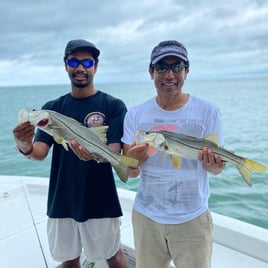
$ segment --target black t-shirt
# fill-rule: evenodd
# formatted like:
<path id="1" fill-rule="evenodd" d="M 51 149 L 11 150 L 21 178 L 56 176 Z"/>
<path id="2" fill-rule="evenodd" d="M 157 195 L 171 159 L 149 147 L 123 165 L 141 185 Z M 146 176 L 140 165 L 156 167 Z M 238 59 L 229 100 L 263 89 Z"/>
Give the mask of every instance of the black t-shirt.
<path id="1" fill-rule="evenodd" d="M 60 145 L 54 142 L 53 137 L 38 129 L 34 140 L 46 143 L 49 147 L 53 145 L 53 148 L 47 208 L 47 216 L 54 218 L 72 218 L 78 221 L 82 222 L 92 218 L 105 218 L 122 216 L 122 211 L 119 202 L 112 170 L 110 163 L 98 163 L 94 160 L 86 161 L 81 161 L 71 150 L 67 151 Z M 103 125 L 108 125 L 107 138 L 107 144 L 114 143 L 121 143 L 121 139 L 123 132 L 123 122 L 126 111 L 126 106 L 122 101 L 111 96 L 99 90 L 95 95 L 81 99 L 74 98 L 70 93 L 45 104 L 41 109 L 52 110 L 73 118 L 80 122 L 87 127 L 91 127 Z"/>

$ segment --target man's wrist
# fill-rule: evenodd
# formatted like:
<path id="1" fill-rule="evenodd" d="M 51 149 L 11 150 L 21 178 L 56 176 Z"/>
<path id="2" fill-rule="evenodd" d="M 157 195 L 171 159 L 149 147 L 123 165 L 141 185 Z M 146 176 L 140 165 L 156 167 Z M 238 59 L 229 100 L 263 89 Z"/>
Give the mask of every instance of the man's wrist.
<path id="1" fill-rule="evenodd" d="M 18 151 L 25 156 L 27 156 L 31 155 L 31 154 L 33 151 L 33 146 L 32 144 L 31 148 L 25 151 L 24 151 L 17 146 Z"/>

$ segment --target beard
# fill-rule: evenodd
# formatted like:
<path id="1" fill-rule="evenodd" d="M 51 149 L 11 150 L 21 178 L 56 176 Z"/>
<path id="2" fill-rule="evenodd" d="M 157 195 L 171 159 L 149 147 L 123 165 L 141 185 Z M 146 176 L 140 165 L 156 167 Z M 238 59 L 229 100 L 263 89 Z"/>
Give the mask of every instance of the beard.
<path id="1" fill-rule="evenodd" d="M 77 88 L 81 88 L 82 89 L 90 85 L 91 82 L 93 78 L 88 75 L 89 74 L 84 74 L 84 78 L 86 79 L 80 80 L 76 78 L 77 74 L 75 73 L 71 73 L 73 74 L 69 74 L 69 76 L 73 86 Z"/>
<path id="2" fill-rule="evenodd" d="M 82 83 L 76 81 L 72 81 L 73 86 L 77 88 L 81 88 L 82 89 L 88 86 L 89 84 L 90 86 L 90 82 Z"/>

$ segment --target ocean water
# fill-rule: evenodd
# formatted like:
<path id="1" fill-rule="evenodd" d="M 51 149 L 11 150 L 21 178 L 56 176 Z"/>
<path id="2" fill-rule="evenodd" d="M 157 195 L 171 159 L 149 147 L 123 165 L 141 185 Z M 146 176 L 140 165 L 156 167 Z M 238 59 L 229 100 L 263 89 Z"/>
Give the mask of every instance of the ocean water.
<path id="1" fill-rule="evenodd" d="M 184 87 L 184 91 L 209 100 L 217 104 L 221 108 L 225 143 L 225 148 L 233 151 L 237 154 L 259 162 L 268 166 L 268 106 L 267 102 L 268 96 L 268 78 L 244 78 L 242 79 L 214 80 L 187 80 Z M 0 120 L 1 132 L 0 139 L 0 175 L 16 175 L 49 177 L 51 154 L 42 162 L 28 160 L 16 151 L 12 131 L 17 123 L 18 112 L 22 108 L 34 108 L 38 109 L 46 102 L 70 91 L 70 85 L 58 85 L 56 86 L 0 87 L 0 111 L 1 115 Z M 262 173 L 252 173 L 253 187 L 248 187 L 235 167 L 229 164 L 222 173 L 216 176 L 210 175 L 211 196 L 209 203 L 211 210 L 220 214 L 232 217 L 268 229 L 268 172 Z M 155 89 L 152 81 L 147 83 L 103 84 L 95 84 L 96 88 L 121 98 L 126 104 L 128 108 L 138 104 L 155 95 Z M 139 178 L 131 179 L 125 184 L 116 177 L 117 186 L 135 191 L 139 182 Z"/>

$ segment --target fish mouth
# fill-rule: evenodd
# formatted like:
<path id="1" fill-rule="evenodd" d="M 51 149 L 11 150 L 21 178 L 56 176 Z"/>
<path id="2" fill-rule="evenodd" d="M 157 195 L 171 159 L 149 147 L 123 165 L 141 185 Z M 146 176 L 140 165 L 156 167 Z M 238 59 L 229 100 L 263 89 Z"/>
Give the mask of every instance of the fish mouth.
<path id="1" fill-rule="evenodd" d="M 42 110 L 39 110 L 39 111 L 32 109 L 34 110 L 26 109 L 27 108 L 20 110 L 19 115 L 19 122 L 22 123 L 28 121 L 33 125 L 36 126 L 44 126 L 48 124 L 49 122 L 49 114 L 46 112 Z"/>
<path id="2" fill-rule="evenodd" d="M 33 111 L 29 113 L 29 121 L 30 121 L 32 125 L 37 126 L 44 126 L 48 124 L 49 122 L 49 116 L 47 112 L 41 111 Z"/>

